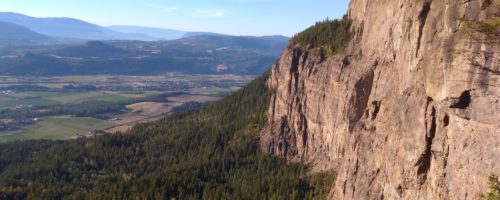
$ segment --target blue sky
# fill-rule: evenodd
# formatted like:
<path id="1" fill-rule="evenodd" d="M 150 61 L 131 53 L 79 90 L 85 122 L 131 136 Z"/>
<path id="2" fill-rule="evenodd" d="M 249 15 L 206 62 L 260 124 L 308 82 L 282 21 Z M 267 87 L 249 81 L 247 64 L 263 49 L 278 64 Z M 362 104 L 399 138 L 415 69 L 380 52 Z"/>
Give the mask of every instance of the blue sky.
<path id="1" fill-rule="evenodd" d="M 207 31 L 238 35 L 283 35 L 290 36 L 308 27 L 318 21 L 328 18 L 339 18 L 346 12 L 349 0 L 0 0 L 0 11 L 16 12 L 37 17 L 69 17 L 76 18 L 101 25 L 136 25 L 177 29 L 189 31 Z"/>

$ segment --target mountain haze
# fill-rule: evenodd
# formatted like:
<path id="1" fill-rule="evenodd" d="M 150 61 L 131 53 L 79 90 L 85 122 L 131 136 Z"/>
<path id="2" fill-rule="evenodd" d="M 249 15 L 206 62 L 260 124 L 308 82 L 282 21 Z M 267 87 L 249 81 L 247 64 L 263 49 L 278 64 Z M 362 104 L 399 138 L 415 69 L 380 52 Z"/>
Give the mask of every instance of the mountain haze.
<path id="1" fill-rule="evenodd" d="M 183 37 L 184 38 L 192 37 L 197 36 L 222 36 L 226 34 L 215 33 L 211 32 L 188 32 L 184 34 Z"/>
<path id="2" fill-rule="evenodd" d="M 115 25 L 106 27 L 112 30 L 124 33 L 133 34 L 142 34 L 147 35 L 151 37 L 151 40 L 173 40 L 178 39 L 183 37 L 187 32 L 178 30 L 171 29 L 157 28 L 147 27 L 137 26 Z"/>
<path id="3" fill-rule="evenodd" d="M 188 32 L 176 30 L 134 26 L 119 26 L 103 27 L 80 20 L 69 18 L 38 18 L 10 12 L 0 12 L 0 27 L 3 31 L 0 35 L 0 75 L 82 75 L 107 74 L 146 75 L 171 72 L 211 74 L 225 73 L 248 74 L 259 74 L 265 71 L 277 58 L 286 45 L 288 38 L 281 36 L 252 37 L 248 36 L 233 36 L 215 33 L 201 32 Z"/>
<path id="4" fill-rule="evenodd" d="M 131 40 L 148 41 L 169 40 L 173 40 L 198 36 L 230 36 L 230 35 L 208 32 L 191 32 L 172 29 L 125 25 L 117 25 L 105 27 L 94 24 L 78 19 L 61 17 L 41 18 L 33 17 L 21 14 L 9 12 L 0 12 L 0 22 L 11 23 L 25 28 L 37 33 L 56 39 L 60 42 L 71 43 L 93 40 Z"/>
<path id="5" fill-rule="evenodd" d="M 192 74 L 259 74 L 267 70 L 275 61 L 286 46 L 288 38 L 280 36 L 264 37 L 243 37 L 219 35 L 202 35 L 175 40 L 146 42 L 142 41 L 93 41 L 82 44 L 61 46 L 45 47 L 38 50 L 34 48 L 25 48 L 4 53 L 5 58 L 0 58 L 0 75 L 44 75 L 48 76 L 59 75 L 87 75 L 110 74 L 133 75 L 144 75 L 161 74 L 171 72 L 176 72 Z"/>
<path id="6" fill-rule="evenodd" d="M 22 26 L 38 33 L 53 37 L 68 38 L 88 40 L 152 40 L 149 36 L 142 34 L 126 34 L 111 30 L 104 27 L 89 23 L 81 20 L 70 18 L 38 18 L 11 12 L 0 12 L 0 21 L 8 22 Z"/>
<path id="7" fill-rule="evenodd" d="M 0 45 L 32 45 L 47 44 L 55 41 L 54 39 L 44 35 L 35 32 L 31 30 L 21 26 L 14 24 L 0 21 Z"/>

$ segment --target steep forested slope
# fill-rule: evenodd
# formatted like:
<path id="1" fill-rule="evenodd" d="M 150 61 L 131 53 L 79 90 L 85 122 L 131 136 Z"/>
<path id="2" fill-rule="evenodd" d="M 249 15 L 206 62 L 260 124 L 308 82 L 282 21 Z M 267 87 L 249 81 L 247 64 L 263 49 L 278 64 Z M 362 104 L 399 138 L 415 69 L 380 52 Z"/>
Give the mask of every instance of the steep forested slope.
<path id="1" fill-rule="evenodd" d="M 300 199 L 316 197 L 324 197 L 332 180 L 332 174 L 310 178 L 305 175 L 306 167 L 297 164 L 289 165 L 285 161 L 260 153 L 256 145 L 258 131 L 266 120 L 265 114 L 271 93 L 266 89 L 265 82 L 268 76 L 262 76 L 241 90 L 201 110 L 172 116 L 157 122 L 140 125 L 127 133 L 69 141 L 33 141 L 13 143 L 0 145 L 0 199 L 80 199 L 84 198 L 93 199 L 169 199 L 174 197 L 181 199 Z"/>

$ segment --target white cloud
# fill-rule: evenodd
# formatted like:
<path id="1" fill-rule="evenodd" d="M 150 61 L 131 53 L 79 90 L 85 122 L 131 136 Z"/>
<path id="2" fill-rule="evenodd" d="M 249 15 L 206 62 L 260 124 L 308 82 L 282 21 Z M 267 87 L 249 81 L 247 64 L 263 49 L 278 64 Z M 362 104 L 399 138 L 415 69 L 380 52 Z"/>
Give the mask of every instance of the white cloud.
<path id="1" fill-rule="evenodd" d="M 216 17 L 220 17 L 224 16 L 224 13 L 219 11 L 219 12 L 212 13 L 214 14 L 212 15 Z"/>
<path id="2" fill-rule="evenodd" d="M 179 9 L 179 7 L 175 6 L 170 6 L 172 7 L 167 7 L 162 9 L 161 11 L 164 12 L 173 12 Z"/>

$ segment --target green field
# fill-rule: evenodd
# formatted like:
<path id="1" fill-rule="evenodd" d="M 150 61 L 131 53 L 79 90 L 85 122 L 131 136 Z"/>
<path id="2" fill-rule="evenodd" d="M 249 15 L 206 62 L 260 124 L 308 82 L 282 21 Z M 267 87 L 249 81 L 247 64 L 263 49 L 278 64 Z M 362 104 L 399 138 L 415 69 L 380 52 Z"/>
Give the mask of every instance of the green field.
<path id="1" fill-rule="evenodd" d="M 59 102 L 49 99 L 38 97 L 20 97 L 4 96 L 0 96 L 0 109 L 4 109 L 11 108 L 9 109 L 15 108 L 16 105 L 24 104 L 27 105 L 27 104 L 40 106 L 53 105 L 59 104 Z"/>
<path id="2" fill-rule="evenodd" d="M 189 91 L 189 93 L 199 95 L 217 95 L 223 93 L 232 92 L 239 89 L 238 87 L 225 88 L 215 87 L 209 87 L 205 88 L 194 88 Z"/>
<path id="3" fill-rule="evenodd" d="M 91 99 L 102 95 L 102 94 L 94 92 L 24 92 L 19 94 L 24 95 L 26 95 L 34 97 L 38 97 L 42 99 L 45 99 L 53 101 L 64 104 L 67 103 L 84 100 Z"/>
<path id="4" fill-rule="evenodd" d="M 135 98 L 139 98 L 154 93 L 134 94 L 124 94 L 120 93 L 112 94 L 100 92 L 22 92 L 8 95 L 0 95 L 0 109 L 13 108 L 17 105 L 22 104 L 27 104 L 37 106 L 44 106 L 61 104 L 74 103 L 78 102 L 91 100 L 98 101 L 103 101 L 116 102 L 123 101 Z"/>
<path id="5" fill-rule="evenodd" d="M 77 132 L 83 134 L 96 129 L 102 129 L 110 125 L 107 121 L 86 117 L 57 116 L 52 117 L 42 118 L 43 120 L 33 125 L 23 126 L 18 129 L 10 131 L 4 131 L 0 132 L 0 142 L 5 142 L 21 140 L 38 139 L 51 139 L 55 140 L 62 139 L 67 139 L 76 135 Z"/>
<path id="6" fill-rule="evenodd" d="M 0 98 L 0 110 L 4 113 L 0 119 L 0 126 L 6 127 L 0 131 L 0 142 L 35 139 L 67 139 L 73 137 L 78 133 L 84 134 L 91 130 L 102 130 L 111 126 L 111 122 L 88 117 L 60 116 L 73 114 L 71 109 L 94 109 L 91 104 L 81 104 L 86 101 L 103 101 L 108 103 L 96 102 L 96 108 L 112 107 L 118 105 L 129 103 L 137 103 L 136 100 L 147 101 L 147 97 L 173 92 L 185 92 L 195 95 L 222 95 L 237 90 L 244 80 L 250 81 L 254 77 L 248 76 L 167 74 L 169 75 L 147 76 L 72 76 L 50 77 L 22 77 L 0 76 Z M 94 86 L 98 89 L 89 91 L 64 88 L 68 85 L 85 86 Z M 27 120 L 38 115 L 43 120 L 31 125 L 24 125 L 18 120 Z M 116 114 L 114 110 L 104 114 L 114 115 L 129 111 L 123 110 Z M 170 110 L 152 110 L 154 116 L 158 115 L 158 111 L 165 112 Z M 96 116 L 91 113 L 78 116 Z M 24 105 L 22 109 L 16 109 L 17 105 Z M 32 111 L 39 114 L 33 116 L 29 115 Z M 141 115 L 148 115 L 151 113 L 135 113 Z M 29 87 L 27 86 L 41 86 L 46 88 Z M 82 108 L 76 107 L 79 105 L 87 106 Z M 191 81 L 193 84 L 184 84 Z M 57 111 L 54 113 L 49 112 L 53 110 Z M 39 113 L 51 113 L 46 115 Z M 115 109 L 122 109 L 119 106 Z"/>
<path id="7" fill-rule="evenodd" d="M 63 81 L 70 82 L 83 82 L 98 81 L 106 80 L 109 76 L 102 75 L 100 76 L 68 76 L 54 77 L 54 79 L 59 80 L 65 82 Z"/>

